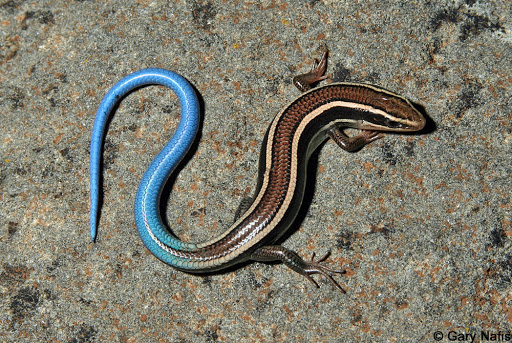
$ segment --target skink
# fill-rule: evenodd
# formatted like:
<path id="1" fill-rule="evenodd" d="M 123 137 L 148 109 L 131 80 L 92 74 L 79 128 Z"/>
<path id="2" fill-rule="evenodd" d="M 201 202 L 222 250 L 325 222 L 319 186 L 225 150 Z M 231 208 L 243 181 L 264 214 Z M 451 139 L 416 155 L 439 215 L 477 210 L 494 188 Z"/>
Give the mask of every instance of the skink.
<path id="1" fill-rule="evenodd" d="M 314 256 L 309 260 L 304 260 L 296 253 L 279 245 L 273 245 L 292 224 L 298 213 L 304 194 L 307 160 L 315 149 L 329 137 L 343 149 L 349 151 L 357 150 L 369 143 L 383 137 L 382 131 L 409 132 L 421 130 L 425 124 L 425 118 L 407 99 L 375 86 L 352 83 L 335 83 L 311 89 L 312 84 L 324 79 L 327 59 L 326 49 L 320 61 L 316 61 L 310 72 L 294 78 L 294 84 L 304 92 L 281 111 L 273 120 L 268 129 L 262 144 L 256 190 L 251 202 L 246 202 L 241 207 L 242 211 L 231 227 L 218 237 L 203 243 L 190 243 L 182 241 L 175 236 L 164 226 L 159 213 L 160 193 L 168 178 L 191 146 L 198 128 L 199 116 L 199 104 L 194 90 L 188 82 L 178 74 L 162 69 L 145 69 L 129 75 L 117 83 L 104 98 L 96 115 L 91 141 L 90 162 L 90 184 L 91 188 L 90 227 L 92 241 L 96 241 L 101 149 L 107 119 L 119 99 L 134 89 L 144 85 L 155 84 L 165 85 L 177 94 L 181 107 L 181 118 L 176 133 L 151 164 L 140 182 L 135 203 L 135 215 L 138 232 L 146 247 L 162 261 L 182 271 L 197 273 L 217 271 L 248 260 L 264 262 L 280 261 L 318 286 L 311 275 L 319 273 L 328 278 L 339 290 L 344 291 L 330 274 L 345 272 L 329 268 L 322 263 L 327 255 L 315 261 Z M 343 128 L 353 128 L 362 130 L 358 135 L 350 137 L 343 132 Z"/>

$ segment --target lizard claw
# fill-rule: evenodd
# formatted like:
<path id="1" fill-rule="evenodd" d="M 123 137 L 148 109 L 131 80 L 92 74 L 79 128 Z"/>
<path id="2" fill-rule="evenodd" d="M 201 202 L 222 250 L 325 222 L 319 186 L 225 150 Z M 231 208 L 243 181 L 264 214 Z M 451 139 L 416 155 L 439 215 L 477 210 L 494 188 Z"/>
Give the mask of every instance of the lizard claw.
<path id="1" fill-rule="evenodd" d="M 315 253 L 312 254 L 310 261 L 305 261 L 305 267 L 303 270 L 302 274 L 309 280 L 319 289 L 318 283 L 310 276 L 313 274 L 321 274 L 327 278 L 331 283 L 343 293 L 347 293 L 334 279 L 329 273 L 345 274 L 347 270 L 335 270 L 325 266 L 320 263 L 327 259 L 331 252 L 328 252 L 325 254 L 316 261 L 314 259 Z"/>

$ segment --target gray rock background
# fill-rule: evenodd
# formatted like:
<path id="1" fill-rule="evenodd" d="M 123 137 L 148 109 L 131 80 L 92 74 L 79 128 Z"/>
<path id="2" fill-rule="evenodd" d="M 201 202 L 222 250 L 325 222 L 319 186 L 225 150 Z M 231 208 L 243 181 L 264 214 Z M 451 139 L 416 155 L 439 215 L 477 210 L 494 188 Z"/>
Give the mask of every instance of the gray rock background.
<path id="1" fill-rule="evenodd" d="M 42 1 L 0 0 L 0 153 L 0 341 L 5 342 L 405 342 L 433 342 L 435 334 L 447 343 L 449 335 L 509 331 L 512 318 L 511 184 L 512 112 L 512 12 L 508 1 L 289 1 L 234 2 L 192 1 Z M 328 70 L 332 81 L 366 82 L 392 90 L 423 106 L 431 121 L 428 130 L 418 135 L 390 135 L 351 155 L 328 141 L 315 162 L 317 172 L 303 216 L 283 244 L 304 256 L 331 250 L 330 266 L 347 268 L 349 274 L 336 278 L 348 292 L 342 294 L 320 277 L 320 290 L 283 266 L 253 263 L 225 273 L 199 276 L 179 272 L 155 259 L 144 247 L 135 230 L 132 209 L 137 185 L 150 161 L 171 136 L 179 120 L 179 106 L 174 95 L 163 87 L 146 87 L 126 96 L 112 119 L 104 147 L 103 204 L 97 244 L 88 242 L 88 157 L 91 129 L 98 104 L 111 86 L 128 73 L 147 67 L 162 67 L 181 73 L 196 87 L 204 102 L 204 120 L 195 153 L 178 175 L 167 202 L 166 218 L 175 233 L 191 242 L 209 239 L 227 229 L 240 200 L 253 192 L 260 142 L 272 117 L 300 93 L 291 85 L 292 76 L 307 71 L 323 44 L 331 50 Z"/>

